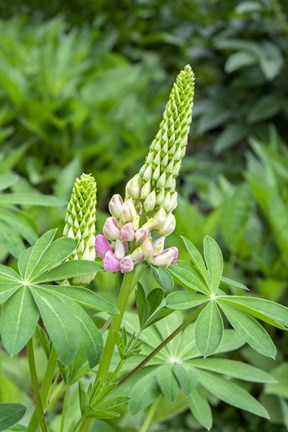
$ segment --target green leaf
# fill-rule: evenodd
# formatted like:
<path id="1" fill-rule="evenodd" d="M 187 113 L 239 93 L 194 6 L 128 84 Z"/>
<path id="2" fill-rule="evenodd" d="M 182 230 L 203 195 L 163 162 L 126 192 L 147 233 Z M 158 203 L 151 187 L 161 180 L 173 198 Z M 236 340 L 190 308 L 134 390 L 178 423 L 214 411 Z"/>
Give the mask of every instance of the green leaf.
<path id="1" fill-rule="evenodd" d="M 101 296 L 87 288 L 75 286 L 53 285 L 41 285 L 41 287 L 53 292 L 58 295 L 68 298 L 74 301 L 84 307 L 90 309 L 97 311 L 102 311 L 114 315 L 118 313 L 117 307 Z"/>
<path id="2" fill-rule="evenodd" d="M 77 240 L 69 238 L 62 237 L 51 243 L 45 251 L 37 265 L 34 268 L 31 277 L 41 274 L 54 268 L 69 257 L 77 245 Z"/>
<path id="3" fill-rule="evenodd" d="M 228 303 L 248 313 L 265 322 L 283 330 L 288 329 L 288 308 L 282 305 L 269 300 L 254 297 L 238 296 L 229 296 L 225 297 L 221 297 L 221 302 Z"/>
<path id="4" fill-rule="evenodd" d="M 37 193 L 16 193 L 4 194 L 0 193 L 0 204 L 7 204 L 26 205 L 45 206 L 43 207 L 56 206 L 62 206 L 67 205 L 67 202 L 61 198 L 55 196 L 49 195 L 45 195 Z"/>
<path id="5" fill-rule="evenodd" d="M 200 253 L 196 247 L 195 247 L 191 241 L 182 236 L 181 235 L 182 240 L 183 240 L 187 250 L 192 259 L 193 264 L 199 272 L 201 275 L 207 286 L 208 290 L 209 291 L 210 291 L 211 279 L 210 281 L 209 273 L 208 273 L 203 259 Z"/>
<path id="6" fill-rule="evenodd" d="M 157 370 L 157 375 L 156 373 L 158 383 L 162 392 L 164 396 L 171 404 L 174 403 L 179 393 L 179 386 L 176 378 L 174 375 L 173 371 L 172 364 L 162 364 Z"/>
<path id="7" fill-rule="evenodd" d="M 166 291 L 172 290 L 174 285 L 174 283 L 173 279 L 166 268 L 155 267 L 151 266 L 152 270 L 155 280 L 159 283 L 160 287 L 164 289 Z"/>
<path id="8" fill-rule="evenodd" d="M 152 290 L 151 290 L 148 295 L 147 297 L 147 301 L 149 308 L 149 316 L 150 316 L 157 310 L 161 303 L 163 299 L 163 292 L 160 288 L 156 288 Z"/>
<path id="9" fill-rule="evenodd" d="M 4 404 L 0 404 L 0 431 L 5 431 L 14 425 L 19 422 L 24 415 L 26 411 L 26 407 L 22 405 L 18 404 L 10 403 L 6 403 Z"/>
<path id="10" fill-rule="evenodd" d="M 5 279 L 6 280 L 11 280 L 19 282 L 19 275 L 11 268 L 0 264 L 0 281 Z"/>
<path id="11" fill-rule="evenodd" d="M 199 380 L 199 374 L 192 368 L 188 367 L 184 364 L 178 363 L 177 362 L 173 364 L 173 370 L 178 381 L 180 385 L 181 390 L 184 394 L 184 395 L 188 396 L 197 385 Z M 190 359 L 189 362 L 190 364 Z"/>
<path id="12" fill-rule="evenodd" d="M 75 320 L 71 312 L 71 308 L 67 300 L 63 300 L 53 293 L 35 286 L 31 290 L 48 334 L 57 353 L 60 361 L 64 364 L 67 365 L 73 361 L 75 357 L 79 347 L 80 330 L 78 320 Z"/>
<path id="13" fill-rule="evenodd" d="M 241 68 L 257 63 L 257 57 L 254 55 L 246 51 L 238 51 L 238 52 L 231 54 L 228 58 L 225 64 L 225 72 L 230 73 L 235 71 Z"/>
<path id="14" fill-rule="evenodd" d="M 130 399 L 130 397 L 122 396 L 118 397 L 113 397 L 115 398 L 106 399 L 101 402 L 97 404 L 97 408 L 102 409 L 100 410 L 107 409 L 111 409 L 116 408 L 122 405 L 127 403 Z"/>
<path id="15" fill-rule="evenodd" d="M 265 383 L 271 383 L 276 381 L 273 376 L 255 367 L 245 363 L 237 361 L 226 359 L 210 358 L 205 359 L 193 359 L 189 360 L 189 366 L 212 371 L 218 373 L 230 376 L 241 380 L 254 382 Z"/>
<path id="16" fill-rule="evenodd" d="M 152 371 L 139 380 L 133 387 L 129 395 L 131 399 L 128 405 L 131 415 L 134 415 L 138 413 L 143 410 L 153 402 L 161 393 L 157 380 L 155 371 Z"/>
<path id="17" fill-rule="evenodd" d="M 29 280 L 29 279 L 35 268 L 41 260 L 42 257 L 53 240 L 54 236 L 55 238 L 56 230 L 54 229 L 49 231 L 48 231 L 39 238 L 35 244 L 31 252 L 28 260 L 24 277 L 24 279 Z M 25 261 L 27 258 L 27 256 L 25 256 Z"/>
<path id="18" fill-rule="evenodd" d="M 15 291 L 21 287 L 21 286 L 19 283 L 18 286 L 16 280 L 15 282 L 10 280 L 0 280 L 0 305 L 10 298 L 13 295 Z"/>
<path id="19" fill-rule="evenodd" d="M 210 301 L 206 307 L 202 310 L 196 321 L 195 328 L 195 338 L 196 346 L 202 355 L 206 357 L 212 354 L 216 351 L 220 344 L 223 336 L 223 323 L 222 318 L 217 306 L 214 301 Z"/>
<path id="20" fill-rule="evenodd" d="M 137 288 L 135 291 L 135 297 L 137 310 L 138 314 L 139 322 L 141 328 L 144 328 L 144 324 L 148 316 L 147 306 L 146 299 L 145 291 L 140 283 L 137 284 Z"/>
<path id="21" fill-rule="evenodd" d="M 232 382 L 206 372 L 202 372 L 200 379 L 201 384 L 212 394 L 221 400 L 231 405 L 259 416 L 268 419 L 269 415 L 264 407 L 252 396 L 245 390 L 236 384 Z"/>
<path id="22" fill-rule="evenodd" d="M 168 267 L 169 273 L 173 276 L 174 280 L 184 287 L 192 290 L 201 292 L 204 294 L 209 294 L 209 289 L 206 285 L 202 277 L 198 272 L 193 265 L 185 261 L 178 260 L 176 263 Z"/>
<path id="23" fill-rule="evenodd" d="M 17 232 L 14 232 L 12 236 L 11 233 L 11 227 L 6 223 L 1 220 L 0 221 L 0 244 L 1 242 L 10 254 L 17 258 L 25 248 L 24 244 L 21 238 Z"/>
<path id="24" fill-rule="evenodd" d="M 206 236 L 204 240 L 204 255 L 206 263 L 210 277 L 212 286 L 212 292 L 216 293 L 220 283 L 221 278 L 223 271 L 223 258 L 221 250 L 219 246 L 215 240 L 211 236 Z"/>
<path id="25" fill-rule="evenodd" d="M 92 320 L 81 307 L 76 304 L 73 304 L 73 308 L 70 304 L 70 309 L 73 314 L 74 319 L 78 322 L 80 330 L 80 345 L 85 351 L 90 367 L 93 368 L 98 362 L 100 358 L 103 349 L 103 345 L 102 336 L 99 330 L 96 326 Z"/>
<path id="26" fill-rule="evenodd" d="M 4 174 L 0 175 L 0 191 L 4 190 L 15 184 L 18 181 L 19 177 L 19 176 L 13 173 L 6 173 L 8 174 Z"/>
<path id="27" fill-rule="evenodd" d="M 225 315 L 232 326 L 243 338 L 251 347 L 260 353 L 271 358 L 275 358 L 276 354 L 276 348 L 271 338 L 267 332 L 256 320 L 245 313 L 236 308 L 225 303 L 219 299 L 219 304 Z"/>
<path id="28" fill-rule="evenodd" d="M 26 270 L 31 254 L 33 250 L 33 247 L 31 247 L 24 250 L 23 251 L 19 256 L 17 264 L 19 272 L 21 276 L 22 280 L 25 280 L 25 274 Z"/>
<path id="29" fill-rule="evenodd" d="M 271 372 L 276 381 L 275 383 L 268 384 L 265 388 L 265 393 L 274 395 L 286 398 L 288 398 L 288 363 L 286 362 L 279 365 L 274 369 Z"/>
<path id="30" fill-rule="evenodd" d="M 43 283 L 53 281 L 63 280 L 75 277 L 82 276 L 99 271 L 102 271 L 103 269 L 100 265 L 95 262 L 86 260 L 75 260 L 66 262 L 42 275 L 36 276 L 33 280 L 34 283 Z"/>
<path id="31" fill-rule="evenodd" d="M 274 116 L 284 108 L 285 104 L 285 100 L 281 94 L 277 93 L 271 93 L 271 94 L 260 97 L 254 105 L 252 105 L 251 109 L 248 115 L 248 122 L 253 123 L 265 120 L 270 118 Z"/>
<path id="32" fill-rule="evenodd" d="M 193 308 L 202 304 L 210 300 L 209 299 L 209 298 L 195 293 L 183 291 L 178 291 L 172 293 L 168 295 L 165 301 L 166 306 L 172 309 L 178 310 L 183 309 L 188 309 Z"/>
<path id="33" fill-rule="evenodd" d="M 18 353 L 25 346 L 32 336 L 35 330 L 39 315 L 35 303 L 28 287 L 23 286 L 4 304 L 1 315 L 1 335 L 3 344 L 8 353 L 11 355 Z"/>
<path id="34" fill-rule="evenodd" d="M 211 430 L 213 420 L 210 406 L 206 398 L 195 388 L 191 392 L 186 398 L 189 408 L 196 419 L 200 424 L 208 430 Z"/>
<path id="35" fill-rule="evenodd" d="M 38 237 L 34 230 L 28 222 L 18 213 L 18 214 L 11 210 L 3 207 L 0 210 L 0 219 L 7 223 L 13 230 L 13 232 L 17 232 L 22 237 L 30 243 L 28 244 L 33 244 L 37 239 Z"/>
<path id="36" fill-rule="evenodd" d="M 249 291 L 249 288 L 248 288 L 243 284 L 226 277 L 222 276 L 221 279 L 221 283 L 228 286 L 232 286 L 232 287 L 240 289 Z"/>

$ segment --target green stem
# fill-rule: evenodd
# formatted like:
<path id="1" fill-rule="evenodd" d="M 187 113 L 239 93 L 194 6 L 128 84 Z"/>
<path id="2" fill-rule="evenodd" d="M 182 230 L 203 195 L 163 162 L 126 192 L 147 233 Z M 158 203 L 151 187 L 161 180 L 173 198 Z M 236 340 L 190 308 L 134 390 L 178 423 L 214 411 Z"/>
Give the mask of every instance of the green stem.
<path id="1" fill-rule="evenodd" d="M 179 326 L 163 341 L 147 356 L 143 359 L 141 363 L 138 365 L 131 371 L 122 378 L 120 380 L 118 383 L 118 386 L 124 383 L 138 372 L 159 352 L 174 338 L 182 331 L 192 322 L 195 320 L 195 319 L 199 314 L 205 305 L 203 305 L 196 310 Z"/>
<path id="2" fill-rule="evenodd" d="M 134 286 L 141 276 L 145 268 L 144 266 L 142 272 L 135 273 L 137 272 L 125 273 L 123 278 L 119 296 L 118 304 L 117 304 L 119 312 L 118 314 L 114 316 L 110 326 L 109 331 L 104 350 L 102 355 L 97 374 L 97 379 L 95 380 L 94 389 L 96 384 L 101 381 L 103 385 L 104 384 L 108 374 L 111 361 L 115 345 L 114 332 L 119 330 L 121 325 L 122 319 L 125 311 L 128 298 Z"/>
<path id="3" fill-rule="evenodd" d="M 133 272 L 125 273 L 122 282 L 117 306 L 118 306 L 119 313 L 113 317 L 112 321 L 109 327 L 109 332 L 99 366 L 97 374 L 91 393 L 93 396 L 97 388 L 99 382 L 104 385 L 108 375 L 115 344 L 114 332 L 119 330 L 126 307 L 129 296 L 133 289 L 145 270 L 146 266 L 144 265 L 138 265 Z M 84 419 L 84 417 L 77 428 L 82 432 L 90 432 L 96 419 Z"/>
<path id="4" fill-rule="evenodd" d="M 139 432 L 147 432 L 150 425 L 152 421 L 157 408 L 159 402 L 162 396 L 161 394 L 151 405 L 146 417 L 141 428 Z"/>
<path id="5" fill-rule="evenodd" d="M 27 345 L 28 360 L 31 378 L 34 397 L 36 405 L 36 411 L 38 419 L 42 432 L 47 432 L 47 428 L 45 420 L 43 408 L 42 401 L 39 389 L 39 385 L 37 375 L 34 354 L 33 339 L 31 338 Z"/>
<path id="6" fill-rule="evenodd" d="M 57 356 L 56 352 L 53 347 L 52 347 L 47 366 L 43 381 L 42 386 L 40 393 L 42 402 L 45 408 L 46 408 L 47 401 L 50 388 L 53 379 L 55 367 L 57 362 Z M 37 428 L 39 422 L 38 420 L 37 409 L 35 408 L 34 412 L 28 426 L 27 432 L 35 432 Z"/>
<path id="7" fill-rule="evenodd" d="M 64 398 L 63 404 L 62 411 L 61 421 L 60 432 L 64 432 L 65 420 L 65 419 L 67 408 L 68 395 L 69 389 L 67 389 L 65 393 Z"/>
<path id="8" fill-rule="evenodd" d="M 120 360 L 113 373 L 111 376 L 110 380 L 108 381 L 111 383 L 113 383 L 115 379 L 119 373 L 122 367 L 125 362 L 125 360 L 124 359 L 120 359 Z"/>

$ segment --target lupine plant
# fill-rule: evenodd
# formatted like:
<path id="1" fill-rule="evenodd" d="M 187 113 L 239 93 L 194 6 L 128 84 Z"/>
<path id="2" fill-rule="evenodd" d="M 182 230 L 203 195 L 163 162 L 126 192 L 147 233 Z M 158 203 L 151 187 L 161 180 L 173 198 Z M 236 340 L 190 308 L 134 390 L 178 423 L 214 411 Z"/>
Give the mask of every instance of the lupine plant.
<path id="1" fill-rule="evenodd" d="M 288 330 L 288 307 L 244 293 L 249 290 L 242 284 L 223 276 L 223 259 L 220 247 L 214 239 L 208 236 L 203 240 L 203 254 L 186 238 L 182 238 L 190 260 L 179 260 L 177 247 L 165 247 L 165 238 L 174 231 L 176 223 L 173 211 L 177 205 L 176 180 L 185 152 L 192 111 L 194 80 L 191 68 L 187 65 L 174 84 L 159 130 L 140 171 L 127 183 L 125 197 L 115 194 L 109 202 L 110 215 L 104 223 L 103 232 L 96 232 L 96 184 L 92 175 L 83 174 L 76 180 L 66 214 L 63 236 L 56 239 L 56 229 L 48 231 L 20 255 L 16 269 L 0 265 L 1 338 L 4 348 L 12 356 L 24 350 L 27 354 L 35 403 L 35 407 L 23 419 L 17 430 L 75 432 L 127 431 L 132 423 L 139 432 L 145 432 L 156 423 L 175 413 L 189 409 L 196 420 L 208 431 L 212 426 L 211 401 L 222 401 L 261 417 L 270 418 L 265 408 L 241 382 L 274 383 L 274 378 L 266 372 L 237 360 L 224 358 L 220 355 L 235 351 L 246 343 L 263 356 L 275 358 L 276 348 L 269 334 L 260 321 L 282 330 Z M 97 275 L 100 271 L 106 274 L 118 272 L 122 278 L 117 304 L 111 303 L 87 285 L 93 280 L 97 291 Z M 10 430 L 26 414 L 24 405 L 0 404 L 0 430 Z M 47 360 L 43 380 L 39 383 L 34 349 L 43 350 Z M 58 407 L 58 423 L 54 424 L 50 413 L 55 413 L 55 403 Z M 155 282 L 150 286 L 151 276 Z"/>

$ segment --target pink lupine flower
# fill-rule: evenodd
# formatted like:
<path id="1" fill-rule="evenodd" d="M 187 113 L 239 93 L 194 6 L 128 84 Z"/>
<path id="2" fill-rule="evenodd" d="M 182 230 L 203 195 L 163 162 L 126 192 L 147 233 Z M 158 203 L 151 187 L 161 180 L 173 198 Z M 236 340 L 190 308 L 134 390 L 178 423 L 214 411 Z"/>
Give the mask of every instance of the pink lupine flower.
<path id="1" fill-rule="evenodd" d="M 111 251 L 108 251 L 105 256 L 103 262 L 103 268 L 109 272 L 116 272 L 120 270 L 120 263 L 119 261 Z"/>
<path id="2" fill-rule="evenodd" d="M 105 237 L 106 236 L 101 235 L 97 235 L 95 239 L 95 247 L 96 255 L 102 258 L 103 259 L 108 251 L 112 251 L 112 250 L 111 246 Z"/>
<path id="3" fill-rule="evenodd" d="M 166 249 L 163 251 L 158 255 L 157 255 L 151 259 L 151 263 L 157 266 L 162 267 L 166 267 L 170 265 L 174 262 L 176 255 L 176 251 L 173 249 L 178 249 L 173 247 Z"/>
<path id="4" fill-rule="evenodd" d="M 118 224 L 116 220 L 112 217 L 108 217 L 105 222 L 104 226 L 103 227 L 103 232 L 106 238 L 110 240 L 118 240 L 120 237 L 120 229 Z"/>
<path id="5" fill-rule="evenodd" d="M 174 251 L 174 256 L 172 264 L 178 260 L 178 248 L 174 246 L 170 248 Z"/>
<path id="6" fill-rule="evenodd" d="M 175 216 L 171 213 L 170 213 L 167 218 L 165 223 L 161 228 L 160 226 L 157 230 L 159 234 L 166 237 L 167 236 L 171 234 L 174 230 L 176 226 L 176 221 Z"/>
<path id="7" fill-rule="evenodd" d="M 133 222 L 129 222 L 122 227 L 120 231 L 120 237 L 122 241 L 132 241 L 134 240 L 135 232 L 134 234 Z"/>
<path id="8" fill-rule="evenodd" d="M 130 255 L 126 256 L 120 260 L 120 269 L 122 273 L 130 272 L 132 271 L 134 267 L 134 263 Z"/>
<path id="9" fill-rule="evenodd" d="M 164 236 L 157 239 L 152 242 L 153 250 L 153 254 L 154 256 L 160 254 L 164 249 L 165 238 Z"/>

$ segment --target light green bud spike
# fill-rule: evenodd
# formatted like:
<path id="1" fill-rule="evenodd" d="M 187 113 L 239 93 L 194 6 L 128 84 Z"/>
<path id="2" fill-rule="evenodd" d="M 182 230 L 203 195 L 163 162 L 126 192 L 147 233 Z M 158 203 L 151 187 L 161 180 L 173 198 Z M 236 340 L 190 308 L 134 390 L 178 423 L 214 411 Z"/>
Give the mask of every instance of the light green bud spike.
<path id="1" fill-rule="evenodd" d="M 175 194 L 175 179 L 178 175 L 181 165 L 181 161 L 185 154 L 189 129 L 192 117 L 192 110 L 194 91 L 194 76 L 191 68 L 188 64 L 179 74 L 174 84 L 167 104 L 165 109 L 158 133 L 150 146 L 146 160 L 139 173 L 130 180 L 126 187 L 126 199 L 132 198 L 139 212 L 148 213 L 151 217 L 162 206 L 168 214 L 173 211 L 177 204 L 177 197 Z M 153 199 L 147 200 L 148 194 L 148 190 Z M 154 201 L 154 193 L 156 198 Z"/>
<path id="2" fill-rule="evenodd" d="M 96 183 L 94 177 L 89 174 L 83 174 L 75 181 L 70 201 L 68 205 L 65 220 L 65 226 L 63 231 L 63 235 L 77 240 L 78 244 L 74 252 L 70 257 L 71 260 L 89 260 L 94 261 L 95 257 L 95 248 L 94 248 L 96 229 Z M 73 284 L 88 283 L 96 276 L 94 274 L 89 275 L 73 279 Z"/>

